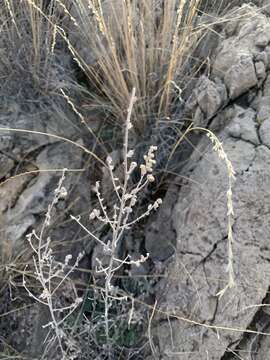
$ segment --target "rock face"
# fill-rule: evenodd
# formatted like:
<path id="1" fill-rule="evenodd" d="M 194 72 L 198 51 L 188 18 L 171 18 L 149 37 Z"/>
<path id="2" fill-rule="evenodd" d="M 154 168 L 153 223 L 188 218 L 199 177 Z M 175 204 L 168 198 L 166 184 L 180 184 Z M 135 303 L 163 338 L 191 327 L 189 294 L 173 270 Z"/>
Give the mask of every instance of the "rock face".
<path id="1" fill-rule="evenodd" d="M 70 143 L 42 135 L 8 131 L 0 133 L 1 156 L 9 156 L 0 171 L 2 180 L 13 175 L 15 177 L 0 185 L 0 217 L 5 226 L 2 230 L 5 240 L 13 250 L 13 255 L 18 254 L 25 243 L 24 235 L 33 228 L 38 226 L 54 196 L 54 191 L 62 174 L 61 169 L 83 169 L 83 151 Z M 2 111 L 0 119 L 0 126 L 28 130 L 34 129 L 45 133 L 59 135 L 75 141 L 79 134 L 74 129 L 64 118 L 58 118 L 53 115 L 40 116 L 37 109 L 32 108 L 32 114 L 24 115 L 22 110 L 17 114 L 10 115 L 7 108 Z M 70 196 L 68 203 L 72 198 L 80 176 L 82 181 L 86 176 L 79 172 L 71 172 L 67 171 L 64 183 Z M 79 186 L 76 191 L 83 198 L 89 203 L 89 195 Z M 16 178 L 17 173 L 30 172 L 29 174 Z M 62 206 L 59 202 L 59 215 L 61 212 L 61 206 L 65 208 L 67 203 L 63 201 Z M 77 210 L 82 210 L 81 205 L 76 204 Z M 69 117 L 75 119 L 73 114 L 69 112 Z"/>
<path id="2" fill-rule="evenodd" d="M 236 286 L 226 292 L 221 299 L 215 295 L 226 285 L 227 277 L 226 269 L 228 240 L 226 197 L 228 186 L 228 177 L 225 164 L 217 155 L 207 137 L 202 136 L 197 148 L 183 172 L 189 179 L 182 182 L 182 186 L 172 214 L 173 221 L 177 236 L 176 252 L 171 263 L 166 280 L 160 282 L 158 291 L 160 308 L 170 314 L 155 329 L 161 359 L 239 359 L 270 359 L 269 338 L 256 334 L 247 334 L 244 330 L 270 332 L 270 315 L 266 305 L 269 301 L 270 245 L 269 241 L 270 225 L 269 221 L 270 203 L 270 141 L 269 98 L 270 86 L 269 79 L 270 59 L 269 55 L 270 45 L 270 19 L 256 8 L 246 4 L 234 13 L 238 16 L 233 27 L 230 22 L 224 26 L 222 34 L 226 39 L 221 40 L 214 57 L 210 80 L 201 79 L 190 100 L 188 109 L 200 124 L 216 131 L 223 144 L 226 153 L 233 164 L 236 174 L 236 180 L 233 187 L 233 199 L 235 215 L 233 225 L 233 258 Z M 217 88 L 221 84 L 226 86 L 228 97 L 218 96 Z"/>

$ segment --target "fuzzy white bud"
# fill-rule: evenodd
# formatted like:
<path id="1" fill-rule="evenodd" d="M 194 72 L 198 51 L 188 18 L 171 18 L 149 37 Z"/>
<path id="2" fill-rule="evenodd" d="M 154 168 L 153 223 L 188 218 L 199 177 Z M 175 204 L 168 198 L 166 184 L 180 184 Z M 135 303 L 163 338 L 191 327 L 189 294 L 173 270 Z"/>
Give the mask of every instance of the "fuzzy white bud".
<path id="1" fill-rule="evenodd" d="M 154 182 L 155 180 L 155 179 L 153 175 L 149 175 L 148 174 L 147 179 L 149 182 Z"/>

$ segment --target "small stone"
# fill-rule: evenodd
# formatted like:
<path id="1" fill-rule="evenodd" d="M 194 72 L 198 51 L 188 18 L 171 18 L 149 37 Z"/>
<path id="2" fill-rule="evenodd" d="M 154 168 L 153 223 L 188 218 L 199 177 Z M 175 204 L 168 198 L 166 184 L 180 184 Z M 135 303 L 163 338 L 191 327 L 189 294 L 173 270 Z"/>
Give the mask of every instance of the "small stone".
<path id="1" fill-rule="evenodd" d="M 262 6 L 263 12 L 267 14 L 269 17 L 270 15 L 270 7 L 269 0 L 263 0 Z"/>
<path id="2" fill-rule="evenodd" d="M 267 120 L 263 121 L 262 125 L 260 127 L 259 132 L 261 140 L 263 144 L 270 148 L 270 115 L 269 118 Z"/>
<path id="3" fill-rule="evenodd" d="M 264 97 L 265 96 L 269 96 L 270 99 L 270 75 L 268 75 L 264 83 L 263 90 Z M 269 104 L 270 106 L 270 103 Z"/>
<path id="4" fill-rule="evenodd" d="M 263 62 L 266 66 L 268 63 L 268 55 L 266 51 L 262 51 L 262 52 L 255 53 L 254 56 L 255 60 L 259 62 Z"/>
<path id="5" fill-rule="evenodd" d="M 203 126 L 203 127 L 207 125 L 206 122 L 207 119 L 205 117 L 202 111 L 199 106 L 198 106 L 193 116 L 193 121 L 195 126 Z"/>
<path id="6" fill-rule="evenodd" d="M 255 118 L 256 119 L 256 112 L 250 109 L 244 110 L 241 107 L 237 108 L 237 113 L 232 123 L 228 128 L 228 132 L 232 137 L 241 139 L 247 141 L 248 141 L 255 145 L 259 145 L 260 143 L 257 133 Z"/>
<path id="7" fill-rule="evenodd" d="M 261 61 L 255 63 L 255 69 L 257 76 L 258 79 L 260 80 L 264 80 L 266 77 L 266 71 L 264 63 Z"/>
<path id="8" fill-rule="evenodd" d="M 212 81 L 206 78 L 205 77 L 204 81 L 199 89 L 197 96 L 197 100 L 201 110 L 202 110 L 204 114 L 208 117 L 212 115 L 218 110 L 222 103 L 222 99 L 218 91 L 216 84 Z"/>
<path id="9" fill-rule="evenodd" d="M 231 135 L 231 136 L 236 138 L 240 138 L 241 134 L 241 128 L 239 123 L 235 124 L 234 124 L 229 127 L 228 130 L 229 135 Z"/>
<path id="10" fill-rule="evenodd" d="M 226 85 L 229 90 L 229 95 L 231 99 L 235 99 L 253 87 L 257 85 L 258 80 L 256 75 L 255 68 L 254 64 L 250 55 L 242 55 L 239 62 L 231 67 L 227 72 L 224 79 Z"/>
<path id="11" fill-rule="evenodd" d="M 263 47 L 263 48 L 267 46 L 270 40 L 269 36 L 270 35 L 264 32 L 260 32 L 262 33 L 257 34 L 255 41 L 255 45 L 259 47 Z"/>
<path id="12" fill-rule="evenodd" d="M 232 19 L 232 21 L 229 21 L 226 25 L 225 30 L 227 37 L 233 36 L 236 32 L 238 28 L 239 22 Z"/>
<path id="13" fill-rule="evenodd" d="M 10 158 L 3 154 L 0 154 L 0 179 L 4 178 L 9 172 L 12 169 L 14 165 L 14 161 Z"/>
<path id="14" fill-rule="evenodd" d="M 263 122 L 267 119 L 269 118 L 270 110 L 270 96 L 265 96 L 261 98 L 259 103 L 258 106 L 257 117 L 257 121 L 259 124 Z"/>
<path id="15" fill-rule="evenodd" d="M 266 64 L 265 64 L 268 71 L 270 68 L 270 47 L 269 45 L 265 48 L 265 52 L 267 57 Z"/>

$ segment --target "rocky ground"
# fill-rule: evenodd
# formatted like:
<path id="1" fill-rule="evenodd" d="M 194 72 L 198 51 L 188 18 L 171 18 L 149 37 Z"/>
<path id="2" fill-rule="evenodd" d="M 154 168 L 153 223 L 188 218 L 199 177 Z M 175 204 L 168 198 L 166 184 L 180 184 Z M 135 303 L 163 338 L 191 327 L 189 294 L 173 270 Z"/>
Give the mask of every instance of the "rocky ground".
<path id="1" fill-rule="evenodd" d="M 180 146 L 183 151 L 179 158 L 178 175 L 169 178 L 171 185 L 167 186 L 161 209 L 125 239 L 125 251 L 131 252 L 135 258 L 142 252 L 150 254 L 150 259 L 139 267 L 129 268 L 131 277 L 157 274 L 157 280 L 139 284 L 144 290 L 138 290 L 138 299 L 146 301 L 154 311 L 152 322 L 146 331 L 152 342 L 152 352 L 132 358 L 163 359 L 264 360 L 270 357 L 269 342 L 270 324 L 269 300 L 270 245 L 269 240 L 270 180 L 270 13 L 268 1 L 251 4 L 240 4 L 226 13 L 224 20 L 198 49 L 198 57 L 210 56 L 204 69 L 186 99 L 180 116 L 193 119 L 195 126 L 212 130 L 222 142 L 225 151 L 235 170 L 235 179 L 232 190 L 234 211 L 233 229 L 233 264 L 236 286 L 227 290 L 222 298 L 215 296 L 227 284 L 228 241 L 227 206 L 228 175 L 225 163 L 213 149 L 213 145 L 204 132 L 191 133 L 189 139 L 193 146 L 184 141 Z M 19 276 L 13 269 L 17 261 L 25 260 L 25 235 L 40 224 L 45 211 L 52 199 L 59 176 L 56 172 L 39 173 L 40 170 L 65 168 L 84 171 L 68 171 L 65 184 L 68 194 L 66 199 L 58 203 L 52 227 L 52 233 L 60 259 L 65 246 L 75 255 L 82 249 L 86 252 L 80 268 L 93 268 L 100 250 L 78 225 L 69 220 L 71 215 L 87 214 L 94 202 L 89 180 L 103 175 L 103 186 L 106 187 L 106 172 L 101 170 L 96 175 L 92 156 L 84 151 L 84 147 L 96 149 L 96 139 L 86 136 L 84 126 L 63 99 L 49 102 L 46 98 L 18 100 L 19 93 L 12 88 L 7 95 L 3 86 L 1 90 L 0 127 L 39 130 L 42 134 L 2 132 L 0 136 L 0 181 L 23 171 L 33 171 L 30 175 L 19 177 L 0 186 L 1 254 L 8 266 L 9 288 L 2 286 L 0 314 L 9 313 L 0 319 L 0 339 L 6 339 L 20 353 L 28 349 L 29 358 L 37 358 L 42 351 L 41 343 L 46 333 L 40 327 L 49 320 L 42 307 L 34 306 L 15 286 Z M 71 140 L 73 144 L 58 138 L 47 136 L 46 133 L 54 133 Z M 70 71 L 70 81 L 76 81 L 77 72 Z M 19 312 L 14 311 L 23 304 L 30 306 Z M 73 63 L 66 53 L 68 67 Z M 76 275 L 87 282 L 87 275 Z M 58 74 L 60 81 L 67 80 Z"/>

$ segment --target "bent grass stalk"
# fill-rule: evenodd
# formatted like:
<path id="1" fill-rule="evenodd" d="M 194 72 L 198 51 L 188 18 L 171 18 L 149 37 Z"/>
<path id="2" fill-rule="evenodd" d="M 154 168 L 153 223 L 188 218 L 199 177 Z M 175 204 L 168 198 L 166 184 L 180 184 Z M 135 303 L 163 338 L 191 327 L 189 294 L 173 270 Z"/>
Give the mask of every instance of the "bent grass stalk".
<path id="1" fill-rule="evenodd" d="M 43 132 L 32 130 L 14 128 L 4 127 L 0 127 L 0 132 L 8 132 L 21 133 L 32 134 L 41 135 L 54 138 L 62 141 L 67 142 L 79 148 L 96 159 L 96 160 L 104 166 L 107 167 L 106 163 L 103 162 L 101 158 L 100 158 L 94 153 L 88 149 L 84 146 L 76 142 L 64 137 L 54 134 Z"/>
<path id="2" fill-rule="evenodd" d="M 186 134 L 191 131 L 199 131 L 206 132 L 207 136 L 210 140 L 213 146 L 213 150 L 217 153 L 219 158 L 225 163 L 227 170 L 228 178 L 227 201 L 227 217 L 228 221 L 227 226 L 228 250 L 228 262 L 226 270 L 228 274 L 228 281 L 225 287 L 217 293 L 217 297 L 221 298 L 229 288 L 233 288 L 236 284 L 234 275 L 233 258 L 233 233 L 232 229 L 234 212 L 233 208 L 232 193 L 232 187 L 235 180 L 235 172 L 233 166 L 226 153 L 220 141 L 216 135 L 210 130 L 205 128 L 197 127 L 192 127 L 194 128 L 189 128 Z"/>
<path id="3" fill-rule="evenodd" d="M 210 140 L 213 146 L 213 150 L 217 153 L 220 159 L 225 163 L 227 171 L 228 177 L 228 187 L 226 196 L 227 198 L 227 220 L 228 218 L 227 226 L 228 248 L 228 262 L 226 270 L 228 274 L 228 278 L 226 286 L 221 290 L 216 295 L 221 298 L 225 293 L 227 289 L 232 288 L 236 285 L 235 282 L 233 263 L 233 233 L 232 229 L 234 212 L 233 208 L 232 193 L 233 182 L 235 181 L 235 172 L 232 163 L 225 152 L 221 142 L 215 134 L 210 130 L 206 128 L 198 127 L 194 127 L 192 122 L 177 141 L 174 146 L 168 158 L 167 167 L 174 154 L 176 150 L 179 145 L 183 140 L 190 132 L 195 131 L 204 132 Z"/>

